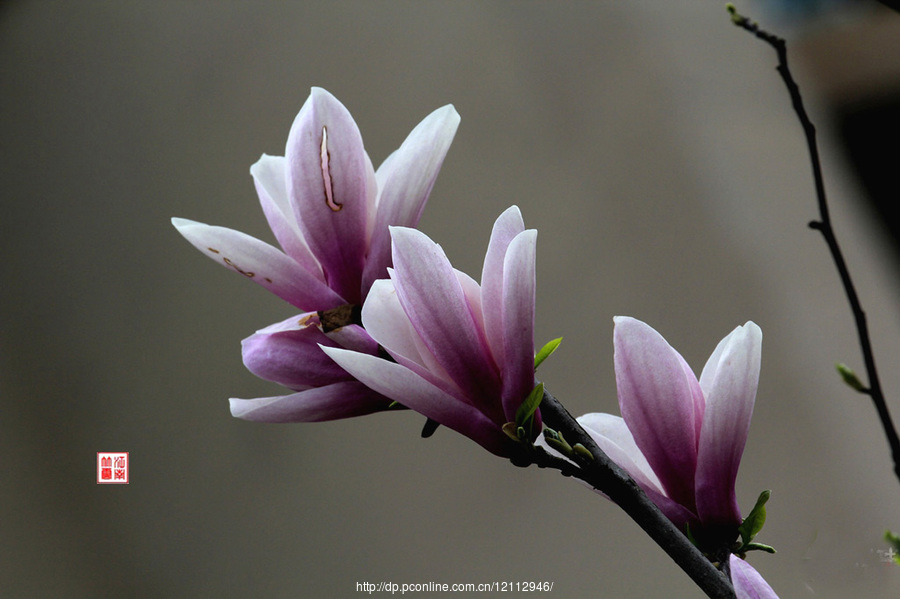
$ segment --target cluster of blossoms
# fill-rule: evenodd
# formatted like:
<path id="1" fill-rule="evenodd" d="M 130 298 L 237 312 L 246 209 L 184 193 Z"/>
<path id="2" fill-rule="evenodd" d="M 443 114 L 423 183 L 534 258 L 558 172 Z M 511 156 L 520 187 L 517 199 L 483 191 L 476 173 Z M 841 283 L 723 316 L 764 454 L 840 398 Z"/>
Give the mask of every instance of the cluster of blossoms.
<path id="1" fill-rule="evenodd" d="M 460 120 L 452 105 L 438 109 L 424 119 L 376 171 L 366 153 L 358 127 L 346 108 L 327 91 L 315 87 L 291 127 L 283 157 L 264 155 L 250 168 L 262 209 L 281 250 L 237 231 L 178 218 L 171 222 L 185 238 L 208 257 L 258 283 L 303 312 L 262 329 L 243 341 L 243 360 L 250 372 L 293 390 L 285 396 L 230 400 L 234 417 L 265 422 L 310 422 L 363 415 L 402 405 L 471 438 L 496 455 L 512 457 L 522 442 L 542 444 L 540 410 L 534 411 L 532 434 L 518 441 L 503 431 L 535 388 L 534 342 L 536 230 L 526 229 L 519 209 L 514 206 L 502 213 L 494 224 L 479 283 L 453 267 L 439 245 L 415 229 Z M 735 496 L 735 479 L 749 427 L 759 374 L 761 331 L 752 321 L 736 329 L 717 346 L 698 380 L 682 358 L 653 328 L 635 319 L 618 317 L 614 333 L 616 378 L 622 417 L 590 413 L 577 420 L 608 456 L 626 470 L 672 523 L 709 546 L 733 541 L 743 520 Z M 776 597 L 773 591 L 745 560 L 732 555 L 730 570 L 737 597 Z"/>

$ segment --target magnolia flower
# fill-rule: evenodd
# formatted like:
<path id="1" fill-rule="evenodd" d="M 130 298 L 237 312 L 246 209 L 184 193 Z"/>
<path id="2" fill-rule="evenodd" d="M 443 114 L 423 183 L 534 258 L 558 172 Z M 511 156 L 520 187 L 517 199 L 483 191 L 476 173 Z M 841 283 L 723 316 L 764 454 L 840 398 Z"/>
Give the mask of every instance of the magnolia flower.
<path id="1" fill-rule="evenodd" d="M 394 362 L 368 354 L 330 347 L 322 348 L 345 370 L 376 391 L 472 439 L 501 457 L 511 455 L 513 441 L 500 429 L 505 423 L 514 421 L 517 409 L 535 386 L 533 329 L 534 325 L 536 230 L 526 230 L 518 207 L 510 207 L 495 222 L 483 266 L 481 285 L 453 268 L 441 248 L 422 233 L 410 228 L 392 227 L 393 263 L 389 280 L 375 281 L 362 312 L 362 322 L 369 334 L 390 354 Z M 540 416 L 536 414 L 536 430 L 540 430 Z"/>
<path id="2" fill-rule="evenodd" d="M 730 567 L 731 577 L 737 599 L 779 599 L 772 588 L 752 566 L 744 560 L 732 554 L 730 557 Z"/>
<path id="3" fill-rule="evenodd" d="M 233 415 L 246 419 L 269 421 L 300 421 L 339 418 L 386 408 L 391 402 L 357 382 L 327 359 L 318 346 L 334 346 L 375 353 L 378 345 L 350 318 L 354 307 L 361 305 L 375 280 L 386 276 L 391 262 L 389 225 L 416 226 L 460 120 L 451 104 L 439 109 L 425 118 L 375 172 L 365 149 L 357 125 L 345 107 L 327 91 L 314 87 L 291 127 L 283 157 L 263 155 L 250 169 L 265 217 L 282 250 L 237 231 L 178 218 L 171 222 L 191 244 L 220 264 L 251 279 L 305 313 L 261 330 L 243 342 L 243 362 L 257 375 L 283 384 L 299 392 L 283 397 L 231 401 Z M 338 313 L 336 324 L 321 321 Z"/>
<path id="4" fill-rule="evenodd" d="M 628 472 L 668 518 L 682 530 L 690 532 L 701 545 L 720 547 L 733 542 L 742 520 L 735 494 L 735 480 L 747 437 L 758 384 L 762 333 L 752 321 L 736 328 L 718 344 L 706 364 L 698 381 L 684 359 L 651 327 L 633 318 L 616 317 L 614 334 L 616 383 L 622 417 L 598 413 L 584 415 L 577 420 L 608 456 Z"/>

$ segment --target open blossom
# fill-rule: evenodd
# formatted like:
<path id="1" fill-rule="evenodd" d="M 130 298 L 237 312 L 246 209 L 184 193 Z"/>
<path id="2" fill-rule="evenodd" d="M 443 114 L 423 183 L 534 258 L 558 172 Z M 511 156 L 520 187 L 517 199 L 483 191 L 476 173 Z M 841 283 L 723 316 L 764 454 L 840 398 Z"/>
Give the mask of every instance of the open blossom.
<path id="1" fill-rule="evenodd" d="M 377 344 L 349 318 L 353 307 L 361 305 L 375 280 L 386 277 L 391 261 L 389 225 L 416 226 L 460 120 L 450 104 L 431 113 L 409 135 L 375 172 L 358 128 L 348 110 L 326 90 L 314 87 L 290 129 L 284 156 L 263 156 L 250 169 L 265 216 L 281 250 L 238 231 L 179 218 L 172 219 L 173 225 L 196 248 L 225 267 L 238 272 L 300 309 L 303 313 L 257 332 L 243 342 L 243 361 L 253 373 L 298 391 L 288 396 L 247 400 L 231 399 L 232 413 L 241 418 L 266 421 L 301 421 L 340 418 L 386 408 L 390 402 L 353 379 L 321 353 L 320 344 L 376 353 Z M 337 326 L 323 326 L 320 314 L 348 307 Z"/>
<path id="2" fill-rule="evenodd" d="M 577 420 L 607 455 L 630 474 L 667 517 L 682 530 L 688 529 L 699 543 L 718 547 L 733 541 L 742 520 L 735 494 L 735 480 L 748 433 L 759 377 L 762 333 L 753 321 L 736 328 L 718 344 L 706 364 L 698 380 L 680 354 L 657 332 L 646 324 L 633 318 L 616 317 L 614 335 L 616 380 L 622 417 L 598 413 L 584 415 Z"/>
<path id="3" fill-rule="evenodd" d="M 453 268 L 441 248 L 422 233 L 410 228 L 392 227 L 393 263 L 389 279 L 376 281 L 362 310 L 362 321 L 369 334 L 390 354 L 394 361 L 338 348 L 324 347 L 327 354 L 359 380 L 380 393 L 432 419 L 471 438 L 498 455 L 510 455 L 512 442 L 500 428 L 515 419 L 516 411 L 534 386 L 534 328 L 536 230 L 526 230 L 519 209 L 511 206 L 495 222 L 483 267 L 481 285 Z M 536 414 L 536 427 L 540 430 L 540 415 Z"/>

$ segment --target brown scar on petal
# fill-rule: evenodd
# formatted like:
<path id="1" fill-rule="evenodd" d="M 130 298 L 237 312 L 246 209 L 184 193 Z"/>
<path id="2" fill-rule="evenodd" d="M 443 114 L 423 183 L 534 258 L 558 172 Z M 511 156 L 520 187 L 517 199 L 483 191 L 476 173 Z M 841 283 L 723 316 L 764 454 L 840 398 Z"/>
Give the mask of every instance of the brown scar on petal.
<path id="1" fill-rule="evenodd" d="M 206 248 L 211 252 L 218 254 L 220 253 L 219 250 L 216 249 L 211 247 Z"/>
<path id="2" fill-rule="evenodd" d="M 323 178 L 326 204 L 332 211 L 337 212 L 342 209 L 342 204 L 335 201 L 331 176 L 330 171 L 330 153 L 327 146 L 327 128 L 323 125 L 322 134 L 322 139 L 320 149 L 320 155 L 321 167 Z"/>
<path id="3" fill-rule="evenodd" d="M 253 278 L 255 276 L 255 272 L 246 271 L 242 269 L 236 265 L 227 257 L 223 257 L 223 261 L 229 266 L 239 273 L 249 278 Z"/>

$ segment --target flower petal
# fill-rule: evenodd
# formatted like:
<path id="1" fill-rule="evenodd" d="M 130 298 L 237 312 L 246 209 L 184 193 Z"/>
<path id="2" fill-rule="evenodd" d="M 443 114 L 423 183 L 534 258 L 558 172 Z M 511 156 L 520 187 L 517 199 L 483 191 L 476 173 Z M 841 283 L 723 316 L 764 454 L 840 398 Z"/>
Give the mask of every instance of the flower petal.
<path id="1" fill-rule="evenodd" d="M 466 396 L 476 401 L 481 397 L 485 408 L 499 409 L 500 405 L 495 405 L 501 389 L 499 376 L 482 330 L 477 324 L 458 277 L 440 247 L 418 230 L 392 226 L 394 271 L 393 282 L 401 304 L 410 321 L 427 348 Z"/>
<path id="2" fill-rule="evenodd" d="M 695 378 L 684 370 L 684 361 L 659 333 L 641 321 L 626 317 L 616 317 L 614 333 L 616 379 L 621 413 L 638 446 L 659 478 L 668 496 L 690 510 L 694 509 L 694 479 L 697 461 L 695 406 L 695 388 L 698 384 Z"/>
<path id="3" fill-rule="evenodd" d="M 363 277 L 363 295 L 365 296 L 372 283 L 387 276 L 386 270 L 391 264 L 391 245 L 390 226 L 416 227 L 459 124 L 460 118 L 453 105 L 448 105 L 434 111 L 415 127 L 400 147 L 384 161 L 375 174 L 378 188 L 377 209 L 372 237 Z"/>
<path id="4" fill-rule="evenodd" d="M 525 230 L 522 216 L 518 206 L 511 206 L 500 215 L 494 223 L 490 240 L 484 261 L 481 279 L 482 309 L 486 336 L 496 363 L 500 365 L 505 364 L 504 351 L 503 299 L 504 279 L 504 267 L 508 246 L 515 237 Z"/>
<path id="5" fill-rule="evenodd" d="M 502 456 L 509 456 L 507 439 L 499 427 L 477 409 L 451 396 L 400 364 L 365 354 L 334 348 L 322 347 L 324 351 L 353 376 L 372 389 L 441 424 L 471 438 L 493 453 Z"/>
<path id="6" fill-rule="evenodd" d="M 754 568 L 749 563 L 733 554 L 730 557 L 730 569 L 732 581 L 737 599 L 778 599 L 778 597 L 772 588 Z"/>
<path id="7" fill-rule="evenodd" d="M 361 304 L 360 285 L 368 241 L 370 210 L 374 207 L 375 195 L 374 171 L 363 146 L 361 134 L 349 111 L 331 94 L 320 88 L 314 88 L 292 125 L 285 152 L 288 165 L 287 178 L 287 192 L 305 240 L 322 266 L 329 284 L 350 303 Z"/>
<path id="8" fill-rule="evenodd" d="M 531 229 L 518 234 L 508 246 L 504 263 L 503 282 L 503 339 L 504 355 L 501 373 L 503 384 L 503 405 L 507 418 L 513 421 L 519 406 L 535 386 L 534 361 L 534 329 L 536 290 L 535 269 L 537 230 Z"/>
<path id="9" fill-rule="evenodd" d="M 704 523 L 740 525 L 741 519 L 740 510 L 735 497 L 735 481 L 749 430 L 758 384 L 760 369 L 762 332 L 755 323 L 749 322 L 734 330 L 719 343 L 703 370 L 700 383 L 706 398 L 706 405 L 700 437 L 696 480 L 698 512 Z"/>
<path id="10" fill-rule="evenodd" d="M 274 247 L 243 233 L 223 227 L 212 226 L 182 218 L 172 218 L 172 224 L 189 242 L 206 255 L 261 285 L 279 297 L 303 310 L 322 310 L 332 308 L 347 303 L 330 288 L 303 268 L 295 261 Z"/>
<path id="11" fill-rule="evenodd" d="M 632 434 L 622 418 L 604 413 L 589 413 L 577 418 L 578 422 L 610 459 L 626 471 L 638 484 L 657 506 L 680 530 L 684 530 L 686 524 L 697 521 L 696 515 L 667 496 L 663 490 L 658 478 L 636 444 Z"/>
<path id="12" fill-rule="evenodd" d="M 250 169 L 263 211 L 271 229 L 285 253 L 296 261 L 305 269 L 324 282 L 324 275 L 320 265 L 313 255 L 304 241 L 288 198 L 286 187 L 286 158 L 279 156 L 269 156 L 264 154 Z"/>
<path id="13" fill-rule="evenodd" d="M 325 421 L 364 415 L 387 409 L 391 402 L 357 381 L 343 381 L 324 386 L 306 390 L 284 396 L 249 399 L 230 398 L 231 414 L 235 417 L 250 421 L 276 423 Z"/>
<path id="14" fill-rule="evenodd" d="M 395 360 L 453 396 L 464 397 L 462 393 L 423 343 L 410 322 L 399 301 L 392 280 L 382 279 L 374 282 L 362 310 L 362 321 L 368 332 Z"/>
<path id="15" fill-rule="evenodd" d="M 336 345 L 317 325 L 314 313 L 307 313 L 267 327 L 242 341 L 242 351 L 244 364 L 252 373 L 261 378 L 278 383 L 294 390 L 301 390 L 351 379 L 349 375 L 320 350 L 319 344 Z"/>

